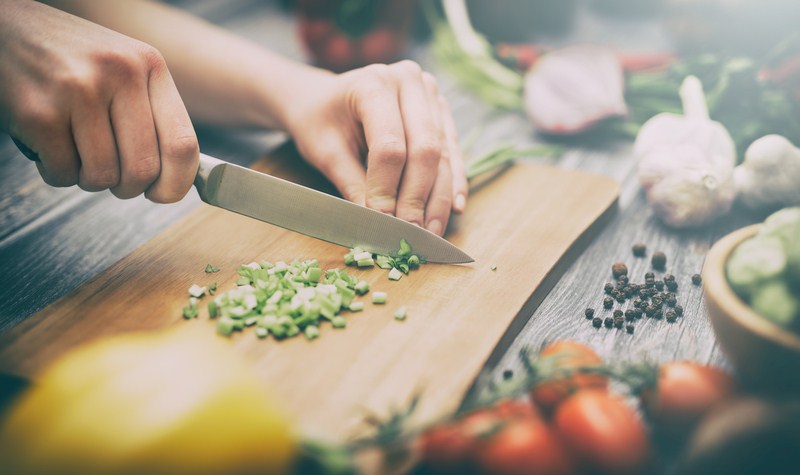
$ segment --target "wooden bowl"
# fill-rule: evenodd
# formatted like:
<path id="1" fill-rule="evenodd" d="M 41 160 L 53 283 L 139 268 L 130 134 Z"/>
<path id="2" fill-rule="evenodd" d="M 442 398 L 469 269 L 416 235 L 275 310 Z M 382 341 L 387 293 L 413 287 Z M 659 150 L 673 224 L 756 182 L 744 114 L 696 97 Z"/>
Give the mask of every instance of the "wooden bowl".
<path id="1" fill-rule="evenodd" d="M 707 256 L 703 271 L 703 278 L 706 304 L 719 344 L 735 367 L 744 382 L 762 388 L 780 391 L 800 391 L 800 335 L 780 327 L 758 314 L 735 293 L 728 283 L 725 270 L 728 259 L 732 252 L 740 243 L 756 234 L 760 225 L 753 225 L 734 232 L 726 236 L 713 245 Z"/>

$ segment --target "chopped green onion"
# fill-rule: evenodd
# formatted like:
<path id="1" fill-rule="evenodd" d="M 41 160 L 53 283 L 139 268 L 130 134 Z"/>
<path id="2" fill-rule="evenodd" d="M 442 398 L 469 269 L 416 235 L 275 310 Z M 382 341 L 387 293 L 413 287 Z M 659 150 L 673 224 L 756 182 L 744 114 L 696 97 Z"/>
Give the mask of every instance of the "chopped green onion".
<path id="1" fill-rule="evenodd" d="M 354 290 L 358 295 L 362 295 L 366 294 L 369 290 L 369 283 L 363 280 L 358 282 L 355 286 Z"/>
<path id="2" fill-rule="evenodd" d="M 255 333 L 258 338 L 265 338 L 268 336 L 269 332 L 266 328 L 260 327 L 255 328 Z"/>
<path id="3" fill-rule="evenodd" d="M 397 268 L 393 268 L 389 273 L 388 275 L 388 279 L 396 281 L 401 279 L 403 275 L 403 272 Z"/>
<path id="4" fill-rule="evenodd" d="M 333 328 L 342 329 L 340 328 L 345 328 L 347 323 L 345 318 L 341 316 L 337 316 L 332 319 L 331 320 L 331 324 Z"/>
<path id="5" fill-rule="evenodd" d="M 190 296 L 192 297 L 199 298 L 205 295 L 206 289 L 207 291 L 206 287 L 197 285 L 198 284 L 193 284 L 188 290 Z"/>
<path id="6" fill-rule="evenodd" d="M 415 255 L 410 255 L 407 262 L 410 268 L 414 269 L 418 268 L 420 264 L 420 260 L 419 256 Z"/>
<path id="7" fill-rule="evenodd" d="M 385 304 L 387 300 L 388 295 L 386 292 L 376 291 L 372 293 L 372 303 L 375 304 Z"/>
<path id="8" fill-rule="evenodd" d="M 260 319 L 257 317 L 250 317 L 244 320 L 244 325 L 247 326 L 252 326 L 257 323 L 257 321 Z"/>
<path id="9" fill-rule="evenodd" d="M 402 306 L 397 309 L 394 313 L 394 318 L 397 320 L 405 320 L 407 315 L 407 308 L 406 306 Z"/>
<path id="10" fill-rule="evenodd" d="M 210 318 L 214 318 L 217 316 L 218 312 L 218 304 L 214 301 L 213 300 L 208 303 L 208 310 Z"/>
<path id="11" fill-rule="evenodd" d="M 356 312 L 361 311 L 363 310 L 365 306 L 363 301 L 361 301 L 351 302 L 348 308 L 351 312 Z"/>
<path id="12" fill-rule="evenodd" d="M 412 253 L 411 252 L 412 249 L 410 245 L 405 239 L 401 239 L 400 243 L 400 247 L 397 253 L 399 257 L 400 256 L 408 256 Z"/>
<path id="13" fill-rule="evenodd" d="M 218 284 L 217 283 L 215 280 L 209 287 L 208 292 L 209 290 L 209 295 L 214 295 L 217 289 Z"/>
<path id="14" fill-rule="evenodd" d="M 222 317 L 217 320 L 216 328 L 217 332 L 223 335 L 228 336 L 232 334 L 234 330 L 234 321 L 231 319 L 226 317 Z"/>
<path id="15" fill-rule="evenodd" d="M 320 336 L 320 332 L 318 327 L 317 326 L 309 325 L 304 329 L 304 333 L 306 337 L 308 340 L 312 340 L 319 337 Z"/>
<path id="16" fill-rule="evenodd" d="M 386 269 L 390 269 L 394 267 L 394 259 L 388 256 L 378 255 L 376 259 L 377 264 L 379 268 Z"/>
<path id="17" fill-rule="evenodd" d="M 183 313 L 182 311 L 183 316 L 185 319 L 189 319 L 194 318 L 198 316 L 198 309 L 196 305 L 189 305 L 191 306 L 183 307 Z"/>
<path id="18" fill-rule="evenodd" d="M 212 265 L 210 263 L 206 265 L 204 272 L 207 273 L 215 273 L 220 271 L 220 268 Z"/>
<path id="19" fill-rule="evenodd" d="M 496 271 L 497 270 L 497 266 L 495 265 L 493 265 L 489 268 L 493 271 Z"/>
<path id="20" fill-rule="evenodd" d="M 375 260 L 370 257 L 368 258 L 361 259 L 356 261 L 357 262 L 357 266 L 361 268 L 366 267 L 373 267 L 375 264 Z"/>

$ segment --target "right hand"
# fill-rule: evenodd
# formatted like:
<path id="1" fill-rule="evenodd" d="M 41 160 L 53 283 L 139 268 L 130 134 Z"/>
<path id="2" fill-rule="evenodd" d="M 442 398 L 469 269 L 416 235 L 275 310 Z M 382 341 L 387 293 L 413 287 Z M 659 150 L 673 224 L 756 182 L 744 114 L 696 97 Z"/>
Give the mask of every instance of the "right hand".
<path id="1" fill-rule="evenodd" d="M 198 167 L 199 147 L 191 121 L 161 54 L 151 46 L 61 11 L 32 1 L 4 0 L 0 10 L 0 127 L 38 155 L 37 167 L 44 181 L 53 186 L 71 186 L 76 184 L 86 191 L 110 190 L 115 196 L 125 199 L 144 194 L 150 200 L 161 203 L 178 201 L 190 190 Z"/>

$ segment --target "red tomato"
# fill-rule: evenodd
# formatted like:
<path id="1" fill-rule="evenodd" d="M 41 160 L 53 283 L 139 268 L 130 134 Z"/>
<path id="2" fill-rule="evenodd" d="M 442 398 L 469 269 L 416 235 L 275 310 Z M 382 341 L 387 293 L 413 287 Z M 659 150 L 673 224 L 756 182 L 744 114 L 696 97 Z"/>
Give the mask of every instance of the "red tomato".
<path id="1" fill-rule="evenodd" d="M 500 401 L 493 406 L 493 410 L 499 417 L 507 419 L 522 418 L 532 417 L 535 418 L 539 418 L 540 416 L 535 406 L 530 403 L 525 401 L 508 399 Z"/>
<path id="2" fill-rule="evenodd" d="M 300 37 L 303 42 L 309 50 L 313 53 L 319 52 L 326 42 L 328 38 L 334 31 L 334 27 L 332 23 L 325 19 L 308 19 L 304 18 L 299 20 L 298 29 Z"/>
<path id="3" fill-rule="evenodd" d="M 473 463 L 474 445 L 475 439 L 464 432 L 459 423 L 452 423 L 431 428 L 422 435 L 420 442 L 422 463 L 429 469 L 438 474 L 454 474 L 466 472 Z"/>
<path id="4" fill-rule="evenodd" d="M 554 428 L 566 445 L 570 449 L 578 456 L 587 468 L 604 473 L 622 474 L 641 473 L 649 461 L 650 445 L 645 427 L 635 411 L 622 400 L 605 390 L 587 389 L 577 393 L 562 403 L 557 409 L 554 419 Z"/>
<path id="5" fill-rule="evenodd" d="M 508 421 L 494 434 L 481 440 L 477 450 L 477 464 L 482 473 L 494 475 L 567 475 L 575 473 L 569 454 L 548 425 L 538 417 L 527 417 Z"/>
<path id="6" fill-rule="evenodd" d="M 356 63 L 355 50 L 354 45 L 348 37 L 340 33 L 334 33 L 329 36 L 327 41 L 323 48 L 322 54 L 316 58 L 321 65 L 328 67 L 338 72 L 344 71 L 353 67 Z"/>
<path id="7" fill-rule="evenodd" d="M 559 341 L 546 346 L 540 353 L 540 368 L 543 372 L 548 370 L 547 366 L 552 365 L 553 370 L 552 377 L 534 387 L 531 391 L 531 398 L 544 411 L 551 412 L 562 402 L 573 393 L 579 390 L 591 388 L 598 389 L 606 389 L 608 385 L 608 378 L 600 374 L 585 373 L 563 374 L 576 368 L 602 368 L 603 362 L 599 355 L 592 349 L 580 343 L 569 341 Z"/>
<path id="8" fill-rule="evenodd" d="M 659 429 L 667 435 L 676 436 L 688 434 L 712 407 L 737 392 L 736 384 L 729 374 L 718 368 L 688 361 L 664 363 L 659 368 L 658 378 L 655 387 L 642 390 L 640 394 L 644 409 Z"/>
<path id="9" fill-rule="evenodd" d="M 385 28 L 378 28 L 366 35 L 359 43 L 361 56 L 362 59 L 365 64 L 390 62 L 398 57 L 403 49 L 404 41 L 400 34 L 384 27 Z"/>

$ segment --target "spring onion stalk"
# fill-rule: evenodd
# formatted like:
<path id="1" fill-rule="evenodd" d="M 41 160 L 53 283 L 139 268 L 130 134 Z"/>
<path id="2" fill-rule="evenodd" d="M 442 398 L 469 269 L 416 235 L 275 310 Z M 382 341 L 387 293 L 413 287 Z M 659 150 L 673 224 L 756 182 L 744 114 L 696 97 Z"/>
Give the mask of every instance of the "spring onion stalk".
<path id="1" fill-rule="evenodd" d="M 305 337 L 309 340 L 312 340 L 317 338 L 320 336 L 320 332 L 318 327 L 313 325 L 308 325 L 304 330 Z"/>
<path id="2" fill-rule="evenodd" d="M 394 314 L 394 318 L 401 321 L 406 319 L 407 315 L 407 308 L 406 306 L 402 306 L 395 310 Z"/>
<path id="3" fill-rule="evenodd" d="M 347 323 L 345 318 L 341 316 L 337 316 L 332 319 L 331 320 L 331 324 L 333 328 L 342 329 L 340 328 L 345 328 Z"/>
<path id="4" fill-rule="evenodd" d="M 365 281 L 362 280 L 357 283 L 354 288 L 355 292 L 359 295 L 365 295 L 369 290 L 369 283 Z"/>
<path id="5" fill-rule="evenodd" d="M 388 275 L 388 279 L 391 280 L 396 281 L 401 279 L 403 275 L 403 273 L 400 269 L 396 268 L 392 268 Z"/>
<path id="6" fill-rule="evenodd" d="M 348 309 L 352 312 L 358 312 L 363 310 L 365 306 L 363 301 L 358 301 L 356 302 L 352 302 L 348 307 Z"/>
<path id="7" fill-rule="evenodd" d="M 483 174 L 496 169 L 517 159 L 531 157 L 556 157 L 563 153 L 563 147 L 558 146 L 544 145 L 521 149 L 514 146 L 510 145 L 508 146 L 500 147 L 476 159 L 469 160 L 466 165 L 466 175 L 469 180 Z"/>
<path id="8" fill-rule="evenodd" d="M 374 291 L 372 294 L 372 303 L 381 305 L 386 303 L 388 296 L 389 295 L 385 292 L 379 291 Z"/>

